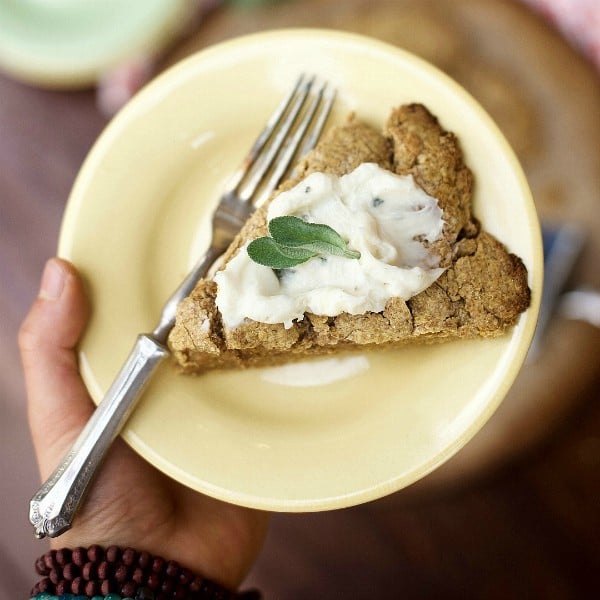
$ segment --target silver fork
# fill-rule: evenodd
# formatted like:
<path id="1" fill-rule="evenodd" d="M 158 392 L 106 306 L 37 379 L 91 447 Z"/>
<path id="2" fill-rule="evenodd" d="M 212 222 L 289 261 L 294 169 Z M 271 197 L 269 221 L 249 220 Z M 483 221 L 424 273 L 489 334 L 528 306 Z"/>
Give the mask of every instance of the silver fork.
<path id="1" fill-rule="evenodd" d="M 325 83 L 316 84 L 315 77 L 303 76 L 299 78 L 291 91 L 274 112 L 239 168 L 232 176 L 213 216 L 211 241 L 207 251 L 165 304 L 158 324 L 151 333 L 139 335 L 133 349 L 111 386 L 74 444 L 49 478 L 31 499 L 29 517 L 37 538 L 57 537 L 69 529 L 82 502 L 84 495 L 109 447 L 124 425 L 151 376 L 158 366 L 168 355 L 167 338 L 174 325 L 177 306 L 193 289 L 197 281 L 205 276 L 218 257 L 224 252 L 249 216 L 274 190 L 287 170 L 294 156 L 304 154 L 314 146 L 321 133 L 335 97 L 335 90 Z"/>

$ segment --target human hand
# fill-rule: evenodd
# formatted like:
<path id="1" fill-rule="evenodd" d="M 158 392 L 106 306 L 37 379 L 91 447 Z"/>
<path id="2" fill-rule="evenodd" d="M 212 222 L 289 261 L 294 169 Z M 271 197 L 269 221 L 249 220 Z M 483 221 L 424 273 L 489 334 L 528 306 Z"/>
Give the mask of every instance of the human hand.
<path id="1" fill-rule="evenodd" d="M 200 494 L 174 481 L 158 471 L 140 457 L 118 437 L 107 456 L 71 529 L 51 542 L 52 547 L 102 545 L 129 546 L 174 560 L 193 571 L 233 589 L 238 586 L 257 556 L 265 534 L 268 518 L 265 513 L 227 504 Z M 51 259 L 46 265 L 39 294 L 21 327 L 19 341 L 27 391 L 29 424 L 42 480 L 46 480 L 69 449 L 93 412 L 94 405 L 79 375 L 76 346 L 87 322 L 88 310 L 82 283 L 72 265 L 60 259 Z"/>

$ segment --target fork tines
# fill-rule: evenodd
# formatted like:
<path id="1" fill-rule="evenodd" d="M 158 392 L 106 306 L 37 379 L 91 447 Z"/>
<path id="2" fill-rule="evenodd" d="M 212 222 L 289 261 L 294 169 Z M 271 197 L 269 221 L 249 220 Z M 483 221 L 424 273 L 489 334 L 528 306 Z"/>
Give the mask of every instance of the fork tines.
<path id="1" fill-rule="evenodd" d="M 314 147 L 323 129 L 335 97 L 335 90 L 326 82 L 317 80 L 316 75 L 307 76 L 302 74 L 288 95 L 275 110 L 232 180 L 232 190 L 242 201 L 249 201 L 260 188 L 260 195 L 253 204 L 260 205 L 275 189 L 288 170 L 293 158 L 302 156 Z"/>

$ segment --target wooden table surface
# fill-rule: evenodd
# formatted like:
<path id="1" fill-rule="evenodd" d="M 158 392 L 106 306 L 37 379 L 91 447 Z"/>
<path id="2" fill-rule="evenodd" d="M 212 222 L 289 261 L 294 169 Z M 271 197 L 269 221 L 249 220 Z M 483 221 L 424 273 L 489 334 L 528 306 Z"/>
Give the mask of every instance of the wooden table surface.
<path id="1" fill-rule="evenodd" d="M 449 464 L 421 485 L 376 502 L 340 511 L 301 515 L 276 515 L 265 548 L 248 581 L 264 590 L 266 598 L 298 599 L 315 598 L 490 598 L 600 598 L 600 379 L 598 354 L 600 334 L 585 324 L 557 321 L 549 337 L 549 356 L 523 378 L 496 421 Z M 171 62 L 197 48 L 238 33 L 285 25 L 323 25 L 363 31 L 396 43 L 402 31 L 404 45 L 449 71 L 477 94 L 502 126 L 526 167 L 542 215 L 562 218 L 566 203 L 555 195 L 573 193 L 574 207 L 569 213 L 597 228 L 600 211 L 598 150 L 600 94 L 597 74 L 553 32 L 526 11 L 501 0 L 414 2 L 381 3 L 347 2 L 311 1 L 314 11 L 300 10 L 297 3 L 287 2 L 252 10 L 231 8 L 214 13 L 166 62 Z M 33 557 L 45 550 L 44 543 L 34 541 L 26 517 L 28 499 L 38 482 L 25 420 L 24 393 L 15 340 L 18 326 L 34 296 L 45 259 L 55 251 L 63 209 L 80 164 L 107 121 L 96 111 L 94 91 L 72 92 L 40 90 L 0 75 L 0 419 L 2 499 L 0 550 L 0 598 L 24 597 L 33 579 Z M 562 161 L 548 152 L 549 136 L 560 135 L 549 126 L 553 109 L 572 101 L 567 121 L 567 163 L 576 165 L 582 183 L 571 187 L 568 172 L 553 188 L 546 174 Z M 474 54 L 438 8 L 462 7 L 460 31 L 481 31 L 483 21 L 495 34 L 479 36 Z M 578 273 L 582 283 L 598 285 L 598 242 L 593 239 Z M 522 27 L 511 43 L 502 45 L 503 29 L 517 23 Z M 535 66 L 539 76 L 532 85 L 525 63 L 550 55 Z M 521 84 L 513 86 L 512 65 Z"/>

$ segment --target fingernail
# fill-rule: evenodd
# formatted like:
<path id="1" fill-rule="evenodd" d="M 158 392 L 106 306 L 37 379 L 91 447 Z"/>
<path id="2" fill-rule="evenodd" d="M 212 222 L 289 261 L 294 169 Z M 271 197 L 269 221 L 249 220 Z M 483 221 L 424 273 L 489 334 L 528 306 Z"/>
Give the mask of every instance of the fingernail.
<path id="1" fill-rule="evenodd" d="M 51 259 L 46 263 L 43 274 L 39 293 L 39 297 L 48 300 L 56 300 L 61 296 L 66 280 L 66 272 L 55 260 Z"/>

